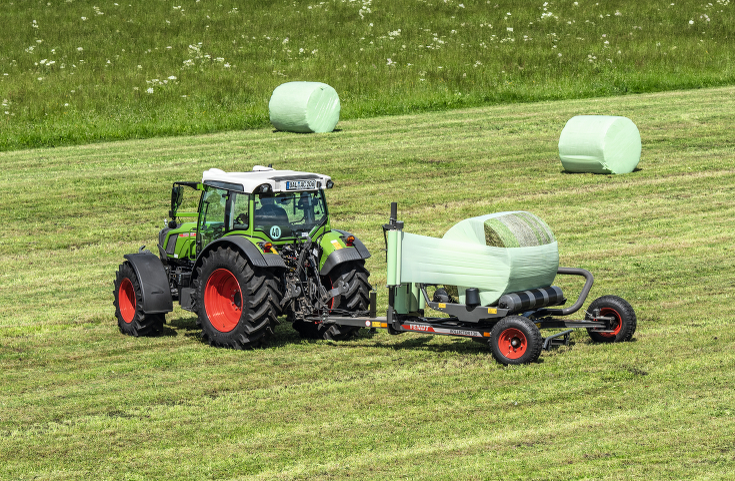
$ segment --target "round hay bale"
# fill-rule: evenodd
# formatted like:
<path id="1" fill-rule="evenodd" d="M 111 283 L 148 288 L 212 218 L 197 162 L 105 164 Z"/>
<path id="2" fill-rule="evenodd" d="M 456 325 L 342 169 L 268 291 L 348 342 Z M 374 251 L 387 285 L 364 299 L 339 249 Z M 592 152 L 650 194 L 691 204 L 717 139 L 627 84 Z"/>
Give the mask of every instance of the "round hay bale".
<path id="1" fill-rule="evenodd" d="M 559 141 L 559 155 L 564 169 L 569 172 L 579 172 L 613 174 L 623 174 L 632 172 L 640 162 L 641 148 L 641 138 L 637 126 L 627 117 L 615 116 L 582 115 L 573 117 L 567 122 L 561 133 Z"/>
<path id="2" fill-rule="evenodd" d="M 280 85 L 274 90 L 269 102 L 270 121 L 276 129 L 283 131 L 306 133 L 321 133 L 333 131 L 339 120 L 340 104 L 338 95 L 334 88 L 326 84 L 318 82 L 289 82 Z"/>
<path id="3" fill-rule="evenodd" d="M 426 237 L 403 232 L 401 236 L 399 282 L 406 282 L 444 285 L 448 293 L 464 304 L 466 288 L 478 288 L 482 305 L 493 305 L 503 294 L 550 286 L 556 276 L 559 262 L 558 245 L 550 228 L 539 217 L 527 212 L 518 211 L 497 213 L 462 220 L 449 229 L 441 239 Z"/>

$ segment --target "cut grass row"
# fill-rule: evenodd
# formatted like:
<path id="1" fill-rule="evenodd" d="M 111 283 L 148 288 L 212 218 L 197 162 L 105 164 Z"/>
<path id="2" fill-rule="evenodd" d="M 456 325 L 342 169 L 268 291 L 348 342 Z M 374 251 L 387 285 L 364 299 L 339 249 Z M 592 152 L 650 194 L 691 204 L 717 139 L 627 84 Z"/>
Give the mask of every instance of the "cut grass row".
<path id="1" fill-rule="evenodd" d="M 732 395 L 735 367 L 733 240 L 735 148 L 730 131 L 735 89 L 719 89 L 494 107 L 344 122 L 339 132 L 322 135 L 295 135 L 263 130 L 0 153 L 0 199 L 4 228 L 0 233 L 0 475 L 1 479 L 399 479 L 622 479 L 729 479 L 734 469 L 735 404 Z M 166 214 L 171 181 L 198 180 L 206 168 L 241 170 L 271 162 L 277 167 L 332 174 L 337 186 L 327 194 L 335 225 L 354 231 L 374 253 L 368 264 L 382 310 L 385 306 L 385 268 L 380 225 L 386 222 L 390 201 L 397 201 L 408 232 L 439 236 L 460 219 L 489 212 L 520 209 L 534 212 L 549 224 L 559 241 L 562 265 L 587 268 L 597 276 L 591 297 L 612 293 L 627 298 L 638 312 L 639 328 L 632 343 L 592 345 L 584 332 L 575 333 L 571 346 L 543 353 L 539 364 L 507 369 L 495 364 L 488 350 L 471 341 L 409 334 L 396 337 L 380 332 L 343 343 L 301 341 L 289 325 L 281 325 L 270 347 L 246 353 L 212 348 L 200 342 L 193 314 L 178 309 L 169 316 L 163 337 L 135 339 L 119 335 L 112 310 L 112 279 L 123 254 L 154 245 Z M 569 116 L 584 114 L 625 114 L 639 126 L 644 144 L 640 170 L 623 177 L 563 173 L 556 151 L 559 134 Z M 571 297 L 581 286 L 575 280 L 560 283 Z"/>
<path id="2" fill-rule="evenodd" d="M 159 0 L 141 3 L 76 0 L 69 2 L 5 2 L 0 6 L 5 32 L 0 58 L 0 150 L 88 143 L 93 141 L 176 135 L 268 127 L 268 101 L 275 86 L 293 80 L 325 81 L 340 94 L 343 120 L 496 104 L 605 96 L 734 84 L 735 80 L 734 47 L 735 3 L 725 0 L 706 3 L 693 0 L 670 1 L 548 2 L 411 0 L 399 2 L 381 0 L 275 1 L 246 6 L 235 0 L 212 2 L 182 1 L 180 6 Z"/>

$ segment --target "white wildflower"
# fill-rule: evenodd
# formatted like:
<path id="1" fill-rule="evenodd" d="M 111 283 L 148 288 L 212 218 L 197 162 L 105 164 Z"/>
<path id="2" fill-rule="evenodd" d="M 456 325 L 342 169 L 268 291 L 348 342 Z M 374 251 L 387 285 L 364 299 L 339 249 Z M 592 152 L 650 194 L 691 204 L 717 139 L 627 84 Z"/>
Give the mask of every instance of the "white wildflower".
<path id="1" fill-rule="evenodd" d="M 507 27 L 506 31 L 507 30 L 509 32 L 513 32 L 513 27 Z"/>
<path id="2" fill-rule="evenodd" d="M 82 21 L 86 21 L 87 19 L 87 17 L 83 17 L 82 15 L 81 19 Z"/>
<path id="3" fill-rule="evenodd" d="M 145 91 L 149 94 L 150 94 L 154 93 L 154 89 L 151 87 L 150 87 Z"/>
<path id="4" fill-rule="evenodd" d="M 177 77 L 172 75 L 167 78 L 170 80 L 177 80 Z"/>
<path id="5" fill-rule="evenodd" d="M 693 20 L 689 20 L 689 25 L 693 25 L 694 23 L 694 21 Z"/>

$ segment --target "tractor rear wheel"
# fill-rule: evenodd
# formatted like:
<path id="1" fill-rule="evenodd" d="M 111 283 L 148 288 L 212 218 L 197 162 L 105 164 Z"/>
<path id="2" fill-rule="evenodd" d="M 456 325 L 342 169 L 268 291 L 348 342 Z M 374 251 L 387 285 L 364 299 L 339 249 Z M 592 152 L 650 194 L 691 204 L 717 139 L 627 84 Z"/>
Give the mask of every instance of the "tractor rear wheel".
<path id="1" fill-rule="evenodd" d="M 272 272 L 252 266 L 239 252 L 228 247 L 220 247 L 207 255 L 197 270 L 197 280 L 195 281 L 197 310 L 204 337 L 210 345 L 238 349 L 248 349 L 260 346 L 273 332 L 273 328 L 278 322 L 277 318 L 280 313 L 278 302 L 280 297 L 277 282 Z"/>
<path id="2" fill-rule="evenodd" d="M 118 326 L 121 333 L 137 337 L 142 336 L 153 336 L 158 334 L 162 331 L 165 318 L 165 314 L 145 314 L 142 309 L 142 290 L 136 274 L 131 264 L 126 261 L 119 266 L 114 284 L 114 298 L 115 314 L 118 321 Z"/>
<path id="3" fill-rule="evenodd" d="M 604 296 L 597 299 L 591 303 L 587 310 L 586 320 L 591 320 L 593 311 L 599 310 L 601 316 L 613 318 L 612 327 L 613 332 L 609 333 L 603 333 L 595 331 L 593 327 L 586 330 L 593 341 L 603 343 L 623 342 L 631 340 L 637 326 L 637 320 L 636 315 L 632 307 L 628 302 L 621 298 L 616 296 Z"/>
<path id="4" fill-rule="evenodd" d="M 368 280 L 369 273 L 362 262 L 348 262 L 334 267 L 327 276 L 323 277 L 322 281 L 327 289 L 331 289 L 340 279 L 348 284 L 348 292 L 332 299 L 329 307 L 351 312 L 360 311 L 365 311 L 369 309 L 369 294 L 372 288 Z M 333 340 L 345 340 L 354 336 L 361 327 L 344 326 L 333 324 L 326 325 L 320 322 L 297 321 L 292 325 L 299 333 L 302 338 Z"/>
<path id="5" fill-rule="evenodd" d="M 535 362 L 540 356 L 543 340 L 539 329 L 533 322 L 523 316 L 510 316 L 502 319 L 492 328 L 489 342 L 493 356 L 498 362 L 504 365 L 517 365 Z"/>

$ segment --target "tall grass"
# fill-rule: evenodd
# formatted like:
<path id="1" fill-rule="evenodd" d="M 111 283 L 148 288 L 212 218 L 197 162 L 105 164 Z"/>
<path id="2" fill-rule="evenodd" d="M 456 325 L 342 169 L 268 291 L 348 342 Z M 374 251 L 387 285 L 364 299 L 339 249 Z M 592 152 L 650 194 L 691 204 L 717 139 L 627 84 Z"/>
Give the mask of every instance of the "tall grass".
<path id="1" fill-rule="evenodd" d="M 568 1 L 354 0 L 248 2 L 191 0 L 132 2 L 128 1 L 46 0 L 2 2 L 0 11 L 3 26 L 0 53 L 0 150 L 117 139 L 198 133 L 268 126 L 268 97 L 279 83 L 296 80 L 323 81 L 335 87 L 341 97 L 343 119 L 502 103 L 591 97 L 732 84 L 735 80 L 734 46 L 735 4 L 729 0 L 704 1 Z"/>

